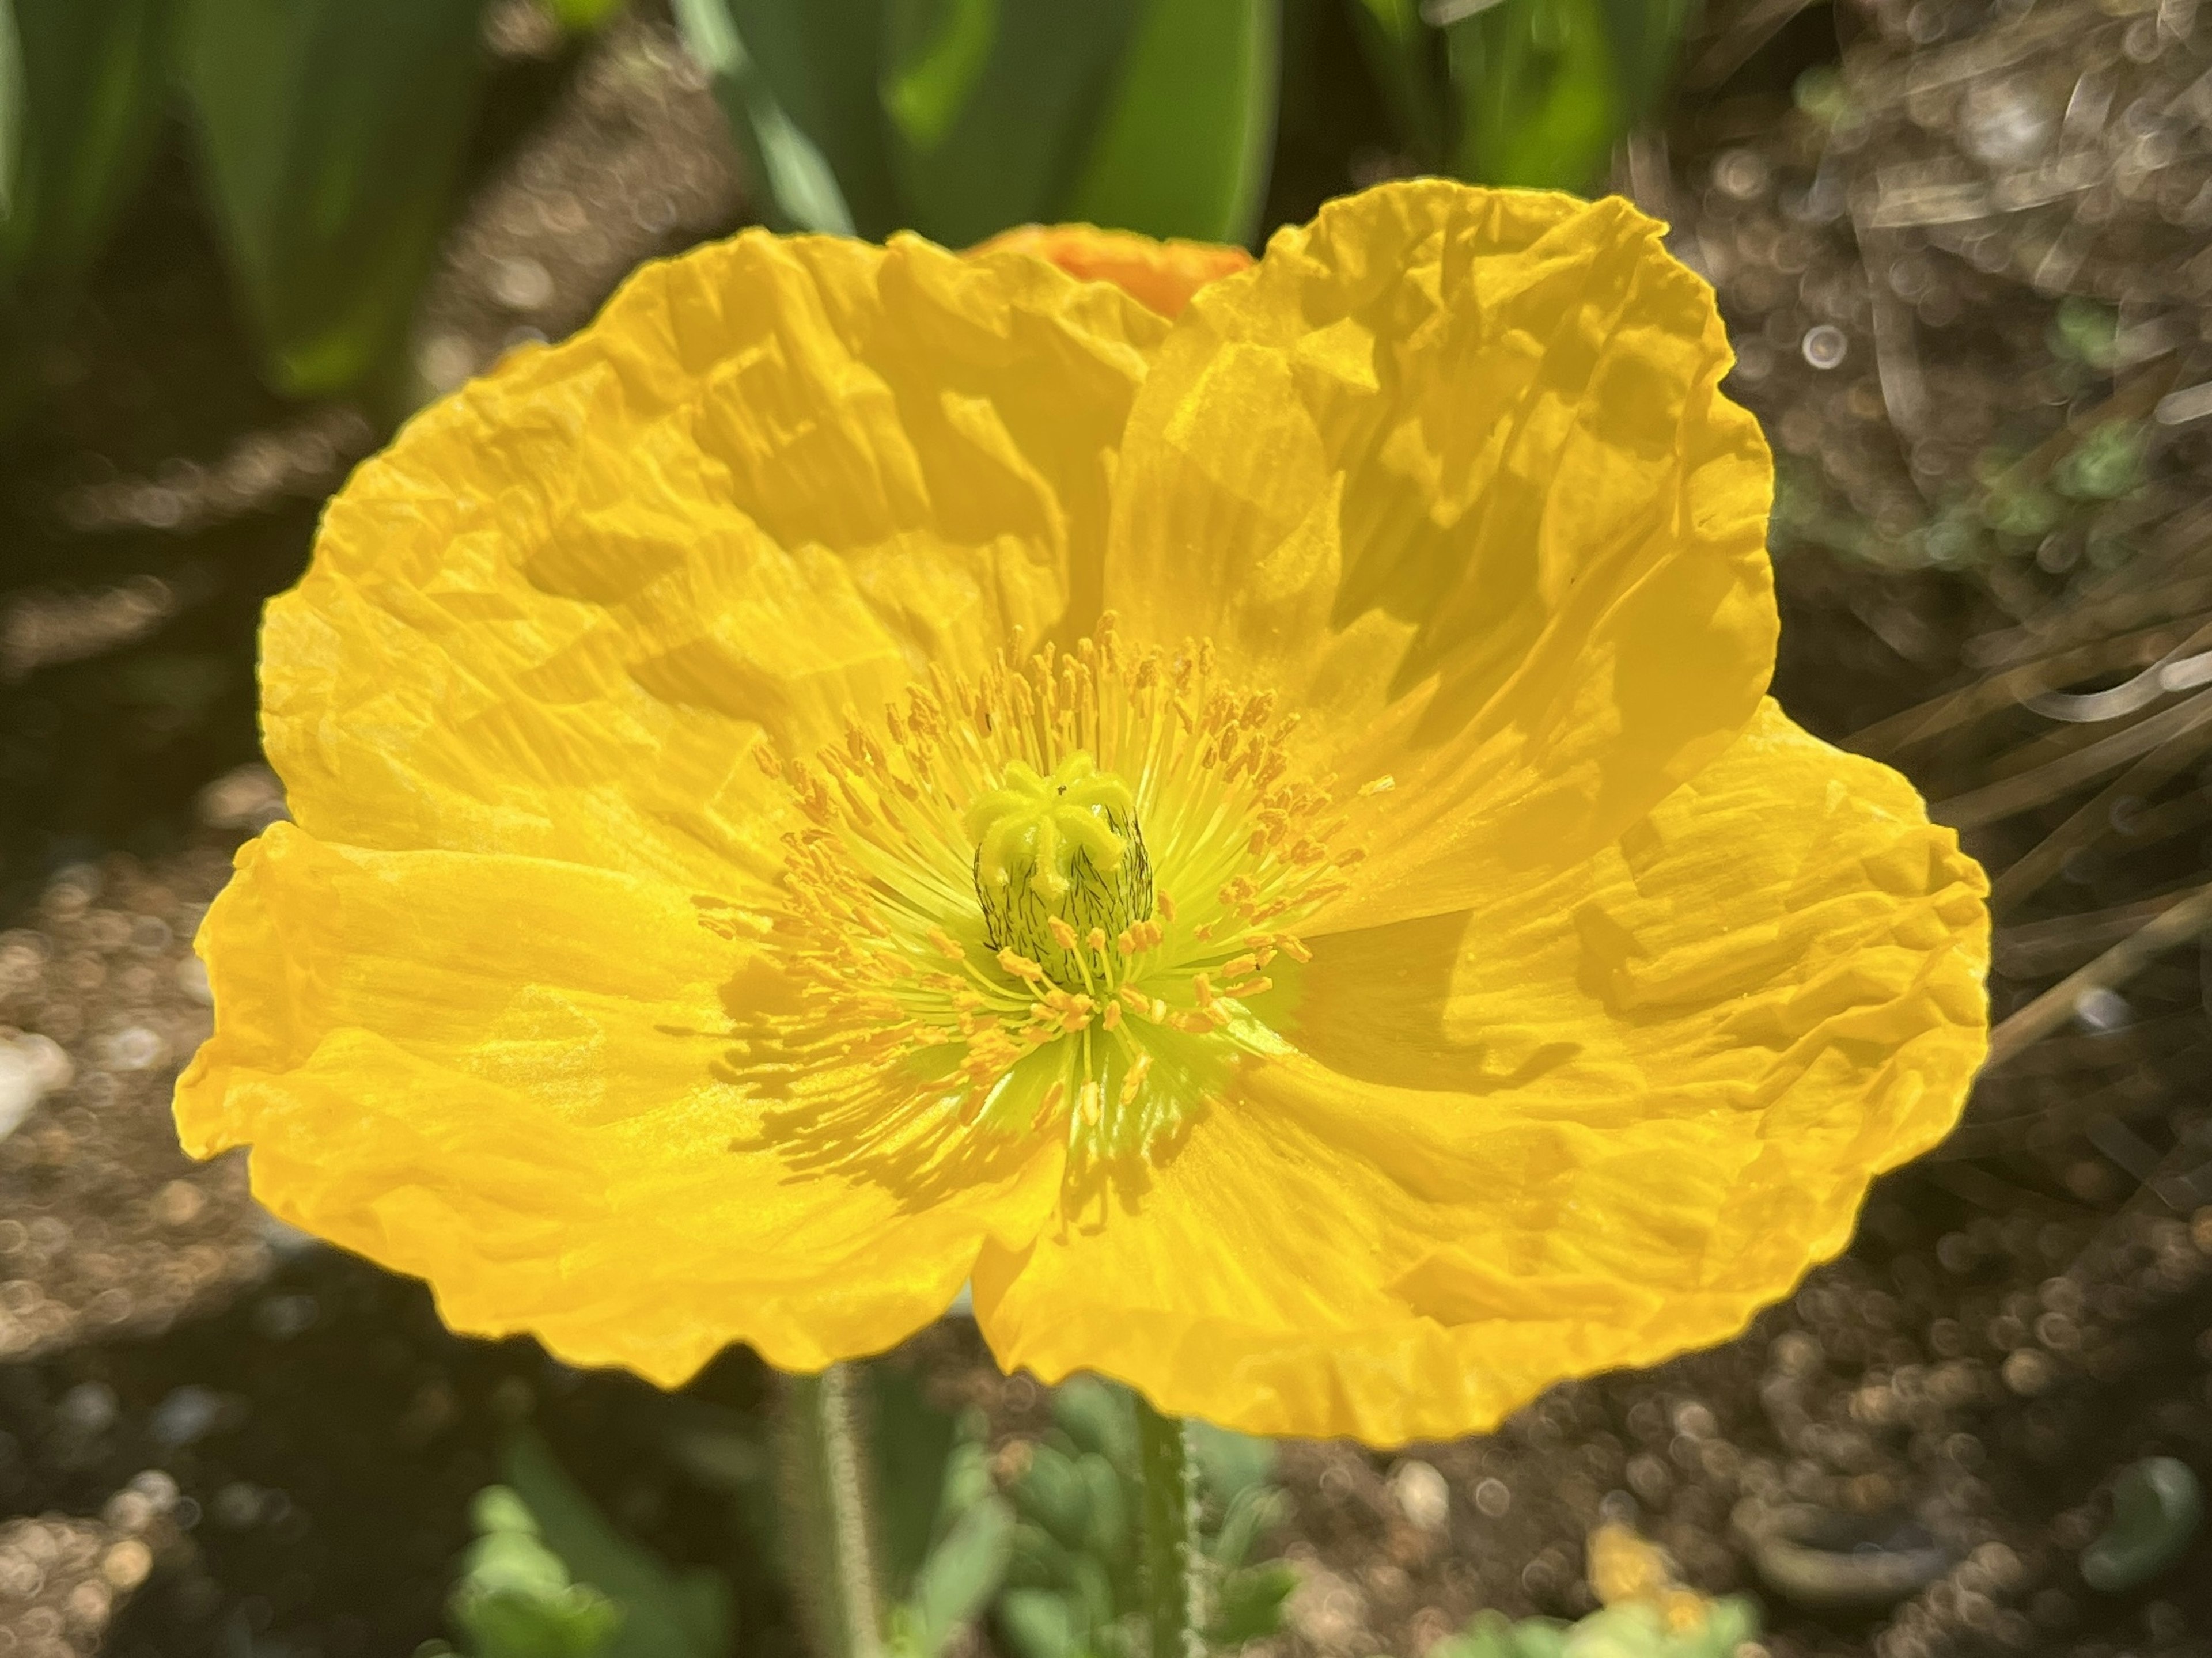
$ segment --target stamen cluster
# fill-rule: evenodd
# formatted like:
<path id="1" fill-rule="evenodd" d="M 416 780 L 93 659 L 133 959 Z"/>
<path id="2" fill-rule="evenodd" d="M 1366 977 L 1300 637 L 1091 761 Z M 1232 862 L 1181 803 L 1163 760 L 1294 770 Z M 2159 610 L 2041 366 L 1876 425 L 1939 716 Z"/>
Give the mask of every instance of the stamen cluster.
<path id="1" fill-rule="evenodd" d="M 873 725 L 851 718 L 842 741 L 806 763 L 761 750 L 762 765 L 787 787 L 805 823 L 786 836 L 786 908 L 773 936 L 797 989 L 788 1005 L 743 1031 L 750 1067 L 788 1079 L 776 1123 L 821 1163 L 939 1160 L 976 1129 L 1026 1137 L 1060 1127 L 1078 1164 L 1153 1152 L 1218 1092 L 1243 1054 L 1279 1051 L 1280 976 L 1310 957 L 1296 929 L 1344 889 L 1359 850 L 1342 848 L 1331 788 L 1296 776 L 1290 753 L 1297 716 L 1276 714 L 1272 695 L 1218 686 L 1210 645 L 1130 651 L 1115 637 L 1110 618 L 1073 650 L 1004 657 L 972 683 L 938 671 Z"/>

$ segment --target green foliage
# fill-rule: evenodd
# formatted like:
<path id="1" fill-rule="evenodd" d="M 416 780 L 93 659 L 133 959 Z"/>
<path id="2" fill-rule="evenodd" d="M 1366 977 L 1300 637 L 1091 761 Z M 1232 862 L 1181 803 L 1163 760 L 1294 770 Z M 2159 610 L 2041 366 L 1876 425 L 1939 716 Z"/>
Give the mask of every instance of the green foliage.
<path id="1" fill-rule="evenodd" d="M 10 406 L 19 399 L 23 349 L 52 337 L 69 315 L 79 283 L 144 174 L 163 112 L 170 0 L 117 0 L 97 5 L 81 0 L 0 0 L 0 401 Z"/>
<path id="2" fill-rule="evenodd" d="M 1012 224 L 1060 216 L 1075 173 L 1085 160 L 1082 145 L 1107 106 L 1113 69 L 1127 51 L 1140 8 L 1135 0 L 1113 0 L 1058 9 L 1027 0 L 891 0 L 883 96 L 891 169 L 898 193 L 897 217 L 950 246 L 970 244 Z"/>
<path id="3" fill-rule="evenodd" d="M 2081 364 L 2100 374 L 2109 374 L 2117 361 L 2118 313 L 2114 307 L 2084 297 L 2069 295 L 2060 301 L 2051 321 L 2048 343 L 2054 355 Z"/>
<path id="4" fill-rule="evenodd" d="M 623 10 L 627 0 L 545 0 L 551 13 L 564 31 L 573 33 L 583 33 L 605 27 Z"/>
<path id="5" fill-rule="evenodd" d="M 541 1440 L 526 1431 L 512 1440 L 504 1460 L 507 1481 L 519 1503 L 534 1520 L 544 1545 L 575 1582 L 589 1585 L 620 1611 L 620 1621 L 595 1658 L 726 1658 L 732 1647 L 732 1618 L 727 1587 L 717 1575 L 702 1570 L 678 1570 L 620 1535 L 553 1458 Z M 495 1658 L 487 1651 L 475 1658 Z"/>
<path id="6" fill-rule="evenodd" d="M 955 1419 L 929 1404 L 911 1373 L 881 1364 L 870 1371 L 878 1492 L 877 1516 L 887 1601 L 885 1642 L 899 1658 L 934 1658 L 955 1632 L 981 1615 L 1003 1582 L 1014 1527 L 1012 1510 L 996 1493 L 986 1449 L 987 1422 L 975 1412 Z"/>
<path id="7" fill-rule="evenodd" d="M 1404 141 L 1419 166 L 1485 184 L 1587 190 L 1602 177 L 1613 147 L 1629 130 L 1652 118 L 1662 100 L 1696 0 L 1498 0 L 1493 4 L 1417 6 L 1415 0 L 1347 0 L 1357 33 Z"/>
<path id="8" fill-rule="evenodd" d="M 169 0 L 121 0 L 90 6 L 79 0 L 0 0 L 0 278 L 12 288 L 25 282 L 74 279 L 91 263 L 143 173 L 162 115 Z"/>
<path id="9" fill-rule="evenodd" d="M 1102 0 L 1073 8 L 1057 0 L 675 0 L 678 20 L 768 193 L 770 218 L 785 227 L 878 237 L 913 228 L 949 245 L 964 245 L 1018 223 L 1077 218 L 1164 235 L 1246 240 L 1253 234 L 1265 188 L 1278 95 L 1278 0 Z"/>
<path id="10" fill-rule="evenodd" d="M 477 41 L 483 0 L 184 0 L 178 45 L 179 79 L 198 136 L 204 180 L 246 310 L 254 323 L 272 385 L 295 395 L 320 395 L 351 387 L 392 359 L 445 223 L 479 90 L 482 56 Z"/>
<path id="11" fill-rule="evenodd" d="M 1429 1658 L 1730 1658 L 1739 1646 L 1757 1637 L 1759 1624 L 1756 1606 L 1746 1598 L 1729 1597 L 1703 1603 L 1704 1621 L 1687 1630 L 1671 1629 L 1658 1608 L 1643 1600 L 1610 1605 L 1571 1625 L 1540 1618 L 1516 1623 L 1494 1612 L 1480 1612 L 1465 1630 L 1431 1646 Z"/>
<path id="12" fill-rule="evenodd" d="M 495 1485 L 478 1494 L 472 1515 L 479 1536 L 465 1558 L 463 1574 L 449 1600 L 449 1615 L 473 1658 L 602 1658 L 621 1622 L 621 1611 L 606 1596 L 591 1585 L 574 1583 L 562 1559 L 544 1544 L 535 1516 L 513 1490 Z"/>
<path id="13" fill-rule="evenodd" d="M 2056 469 L 2053 483 L 2059 494 L 2075 501 L 2093 502 L 2116 500 L 2131 493 L 2144 481 L 2144 440 L 2140 425 L 2112 421 L 2093 428 Z"/>
<path id="14" fill-rule="evenodd" d="M 1009 1489 L 1016 1517 L 1006 1591 L 996 1611 L 1002 1643 L 1019 1658 L 1138 1658 L 1144 1648 L 1139 1576 L 1143 1546 L 1138 1530 L 1142 1503 L 1135 1418 L 1128 1394 L 1107 1383 L 1082 1377 L 1062 1385 L 1054 1397 L 1055 1430 L 1031 1448 L 1028 1463 Z M 1258 1540 L 1282 1519 L 1283 1498 L 1267 1483 L 1273 1453 L 1267 1442 L 1194 1424 L 1200 1505 L 1199 1538 L 1211 1587 L 1212 1613 L 1204 1634 L 1210 1649 L 1222 1649 L 1275 1632 L 1295 1578 L 1284 1563 L 1247 1564 Z"/>
<path id="15" fill-rule="evenodd" d="M 1616 138 L 1626 127 L 1625 96 L 1601 0 L 1507 0 L 1447 27 L 1447 59 L 1461 116 L 1456 141 L 1447 159 L 1455 175 L 1488 184 L 1522 186 L 1585 187 L 1602 174 Z"/>
<path id="16" fill-rule="evenodd" d="M 1209 241 L 1249 242 L 1257 232 L 1274 131 L 1280 68 L 1279 15 L 1276 0 L 1150 0 L 1089 159 L 1058 216 Z"/>

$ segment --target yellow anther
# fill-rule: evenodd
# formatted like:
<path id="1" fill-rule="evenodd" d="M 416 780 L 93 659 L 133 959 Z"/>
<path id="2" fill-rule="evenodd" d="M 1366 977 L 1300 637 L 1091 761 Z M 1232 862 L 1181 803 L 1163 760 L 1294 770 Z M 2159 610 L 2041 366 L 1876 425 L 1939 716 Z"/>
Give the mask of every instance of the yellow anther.
<path id="1" fill-rule="evenodd" d="M 1030 982 L 1044 978 L 1043 969 L 1040 964 L 1007 946 L 999 951 L 997 959 L 1001 968 L 1013 976 Z"/>
<path id="2" fill-rule="evenodd" d="M 1072 952 L 1079 946 L 1079 937 L 1074 929 L 1059 916 L 1048 917 L 1048 928 L 1055 942 L 1062 950 Z"/>
<path id="3" fill-rule="evenodd" d="M 1395 777 L 1389 774 L 1384 774 L 1361 785 L 1357 793 L 1363 797 L 1371 797 L 1394 789 L 1395 786 Z"/>
<path id="4" fill-rule="evenodd" d="M 1093 954 L 1103 957 L 1109 941 L 1103 927 L 1094 926 L 1086 935 L 1085 943 Z"/>
<path id="5" fill-rule="evenodd" d="M 931 944 L 942 955 L 951 961 L 959 962 L 964 959 L 965 953 L 961 945 L 942 927 L 932 926 L 928 935 Z"/>
<path id="6" fill-rule="evenodd" d="M 1173 924 L 1176 919 L 1176 907 L 1170 896 L 1164 891 L 1156 895 L 1155 902 L 1158 913 L 1161 919 L 1168 924 Z"/>
<path id="7" fill-rule="evenodd" d="M 1118 1002 L 1108 1005 L 1101 1018 L 1102 1027 L 1109 1031 L 1116 1029 L 1121 1023 L 1123 1013 L 1122 1005 Z"/>
<path id="8" fill-rule="evenodd" d="M 1224 963 L 1219 971 L 1224 980 L 1234 980 L 1254 972 L 1259 964 L 1256 954 L 1249 953 L 1233 958 Z"/>

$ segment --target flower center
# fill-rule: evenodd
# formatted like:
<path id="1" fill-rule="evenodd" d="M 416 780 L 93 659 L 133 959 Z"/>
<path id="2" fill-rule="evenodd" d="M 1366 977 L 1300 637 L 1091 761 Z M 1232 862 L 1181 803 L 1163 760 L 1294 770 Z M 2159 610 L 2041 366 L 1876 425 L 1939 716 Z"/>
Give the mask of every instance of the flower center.
<path id="1" fill-rule="evenodd" d="M 1287 748 L 1296 716 L 1276 713 L 1272 695 L 1218 686 L 1206 643 L 1169 653 L 1123 647 L 1108 620 L 1070 653 L 1047 648 L 962 683 L 939 672 L 872 726 L 857 720 L 811 765 L 760 751 L 763 766 L 788 787 L 807 824 L 786 836 L 786 908 L 771 932 L 799 994 L 741 1029 L 739 1073 L 775 1082 L 767 1132 L 820 1164 L 935 1166 L 957 1141 L 1062 1133 L 1076 1168 L 1160 1151 L 1249 1056 L 1283 1051 L 1277 1029 L 1307 953 L 1296 929 L 1345 888 L 1358 848 L 1342 848 L 1330 788 L 1295 776 Z"/>
<path id="2" fill-rule="evenodd" d="M 1131 788 L 1120 776 L 1098 769 L 1091 755 L 1078 750 L 1045 777 L 1019 761 L 1008 763 L 1001 786 L 978 797 L 963 814 L 966 828 L 976 843 L 974 880 L 988 943 L 1039 963 L 1048 977 L 1068 991 L 1095 989 L 1089 940 L 1133 938 L 1132 927 L 1150 920 L 1155 907 L 1152 873 Z"/>

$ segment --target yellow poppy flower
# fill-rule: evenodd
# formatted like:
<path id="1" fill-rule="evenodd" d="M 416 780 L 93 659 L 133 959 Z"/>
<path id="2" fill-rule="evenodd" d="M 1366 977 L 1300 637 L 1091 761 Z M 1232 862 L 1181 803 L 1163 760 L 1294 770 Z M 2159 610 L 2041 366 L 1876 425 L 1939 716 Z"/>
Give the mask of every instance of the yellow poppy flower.
<path id="1" fill-rule="evenodd" d="M 1164 1409 L 1256 1431 L 1395 1442 L 1481 1430 L 1555 1380 L 1721 1339 L 1846 1240 L 1868 1181 L 1948 1130 L 1984 1048 L 1984 884 L 1899 777 L 1810 738 L 1764 699 L 1777 629 L 1763 537 L 1771 465 L 1754 422 L 1717 390 L 1730 359 L 1710 294 L 1628 205 L 1421 181 L 1368 191 L 1276 237 L 1256 265 L 1148 306 L 1013 245 L 961 258 L 908 236 L 884 246 L 752 233 L 641 270 L 577 338 L 522 353 L 420 416 L 331 502 L 307 577 L 270 608 L 263 643 L 265 736 L 296 817 L 249 845 L 203 930 L 216 1030 L 179 1084 L 177 1119 L 196 1154 L 251 1144 L 254 1190 L 280 1217 L 430 1283 L 448 1322 L 675 1384 L 735 1339 L 791 1370 L 881 1350 L 938 1315 L 970 1278 L 981 1330 L 1006 1366 L 1121 1377 Z"/>

